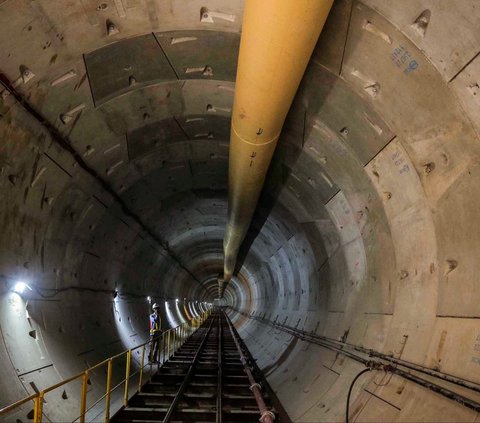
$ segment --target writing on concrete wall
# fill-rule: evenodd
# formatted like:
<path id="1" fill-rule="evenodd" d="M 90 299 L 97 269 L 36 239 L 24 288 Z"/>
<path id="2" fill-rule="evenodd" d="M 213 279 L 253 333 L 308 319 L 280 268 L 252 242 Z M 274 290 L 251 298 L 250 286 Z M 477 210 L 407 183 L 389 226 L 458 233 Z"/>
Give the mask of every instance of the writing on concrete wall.
<path id="1" fill-rule="evenodd" d="M 480 350 L 480 334 L 478 334 L 475 340 L 473 348 L 474 353 L 477 354 Z M 472 362 L 480 365 L 480 357 L 476 356 L 472 356 L 471 359 Z"/>
<path id="2" fill-rule="evenodd" d="M 414 59 L 407 49 L 402 45 L 400 45 L 393 50 L 391 54 L 391 59 L 394 64 L 399 68 L 403 70 L 403 72 L 407 75 L 416 70 L 419 66 L 418 62 Z"/>
<path id="3" fill-rule="evenodd" d="M 396 167 L 399 168 L 399 172 L 400 174 L 407 173 L 410 171 L 409 165 L 405 162 L 405 158 L 398 149 L 397 151 L 392 154 L 391 159 Z"/>

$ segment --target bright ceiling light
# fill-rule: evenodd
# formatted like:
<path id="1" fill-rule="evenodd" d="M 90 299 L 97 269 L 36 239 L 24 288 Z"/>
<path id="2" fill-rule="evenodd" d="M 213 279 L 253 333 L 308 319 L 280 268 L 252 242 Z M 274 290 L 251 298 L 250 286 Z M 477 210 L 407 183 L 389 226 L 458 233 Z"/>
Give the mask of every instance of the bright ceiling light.
<path id="1" fill-rule="evenodd" d="M 32 289 L 24 282 L 20 281 L 16 283 L 13 289 L 13 291 L 19 294 L 20 294 L 24 293 L 25 289 Z"/>

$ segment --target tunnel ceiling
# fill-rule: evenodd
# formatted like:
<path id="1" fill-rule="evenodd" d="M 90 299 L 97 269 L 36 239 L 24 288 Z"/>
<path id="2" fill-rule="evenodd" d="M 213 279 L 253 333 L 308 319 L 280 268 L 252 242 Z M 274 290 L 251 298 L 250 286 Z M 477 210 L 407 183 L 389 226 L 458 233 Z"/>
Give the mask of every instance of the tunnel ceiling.
<path id="1" fill-rule="evenodd" d="M 0 134 L 1 218 L 0 273 L 3 292 L 0 319 L 4 336 L 0 357 L 12 365 L 1 369 L 0 390 L 10 403 L 33 389 L 30 381 L 45 386 L 116 351 L 145 339 L 146 295 L 162 301 L 178 299 L 213 301 L 223 264 L 222 242 L 227 214 L 227 179 L 229 136 L 242 17 L 242 1 L 113 0 L 49 1 L 0 0 Z M 474 1 L 436 1 L 336 0 L 284 126 L 255 218 L 240 255 L 236 274 L 225 294 L 238 328 L 293 419 L 341 420 L 347 387 L 358 368 L 316 349 L 312 351 L 251 317 L 283 323 L 375 349 L 465 377 L 478 373 L 478 306 L 480 295 L 476 275 L 480 239 L 477 235 L 480 114 L 478 4 Z M 363 419 L 385 418 L 403 420 L 415 415 L 414 403 L 429 418 L 471 419 L 470 411 L 409 387 L 394 378 L 390 385 L 375 392 L 388 402 L 376 415 L 374 402 L 358 411 Z M 18 279 L 33 285 L 26 311 L 13 305 L 8 292 Z M 67 327 L 57 324 L 77 315 L 75 329 L 83 346 L 80 351 Z M 31 329 L 39 330 L 43 359 L 37 355 Z M 64 364 L 68 354 L 76 356 L 71 365 Z M 49 370 L 37 371 L 49 361 Z"/>

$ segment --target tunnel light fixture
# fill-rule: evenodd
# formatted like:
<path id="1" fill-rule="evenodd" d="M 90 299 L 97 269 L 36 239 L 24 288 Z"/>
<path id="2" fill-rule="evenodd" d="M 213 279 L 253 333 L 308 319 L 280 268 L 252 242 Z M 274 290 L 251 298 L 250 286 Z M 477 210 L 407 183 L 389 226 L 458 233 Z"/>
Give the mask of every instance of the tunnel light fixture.
<path id="1" fill-rule="evenodd" d="M 22 281 L 18 281 L 14 286 L 13 291 L 19 294 L 23 294 L 27 288 L 31 291 L 31 287 L 29 285 Z"/>
<path id="2" fill-rule="evenodd" d="M 147 296 L 147 299 L 148 303 L 151 303 L 152 300 L 150 296 Z"/>
<path id="3" fill-rule="evenodd" d="M 176 302 L 179 302 L 179 299 L 177 297 Z"/>

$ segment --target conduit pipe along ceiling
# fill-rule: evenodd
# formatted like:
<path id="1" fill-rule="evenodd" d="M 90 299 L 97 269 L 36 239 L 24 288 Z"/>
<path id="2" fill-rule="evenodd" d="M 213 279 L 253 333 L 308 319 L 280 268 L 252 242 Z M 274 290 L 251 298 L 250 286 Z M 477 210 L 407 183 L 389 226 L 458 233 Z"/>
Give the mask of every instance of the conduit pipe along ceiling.
<path id="1" fill-rule="evenodd" d="M 223 279 L 219 279 L 219 298 L 223 297 L 225 286 L 230 280 L 234 272 L 239 250 L 249 228 L 284 121 L 331 7 L 333 0 L 305 0 L 287 1 L 267 0 L 263 1 L 245 0 L 244 10 L 231 129 L 229 156 L 229 190 L 228 217 L 224 241 L 224 252 L 225 258 Z"/>

